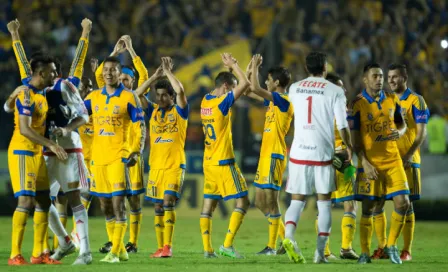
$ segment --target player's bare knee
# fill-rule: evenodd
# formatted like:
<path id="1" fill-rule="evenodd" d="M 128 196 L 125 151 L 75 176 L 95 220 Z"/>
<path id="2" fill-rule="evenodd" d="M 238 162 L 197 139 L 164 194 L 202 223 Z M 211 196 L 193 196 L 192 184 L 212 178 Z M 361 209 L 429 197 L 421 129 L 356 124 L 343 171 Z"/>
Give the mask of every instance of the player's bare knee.
<path id="1" fill-rule="evenodd" d="M 35 207 L 34 206 L 35 201 L 33 197 L 29 196 L 20 196 L 18 199 L 18 205 L 16 206 L 29 210 L 31 210 Z"/>
<path id="2" fill-rule="evenodd" d="M 250 202 L 247 196 L 244 196 L 244 197 L 236 199 L 236 208 L 239 208 L 244 210 L 247 211 L 248 207 L 249 209 L 250 203 Z"/>
<path id="3" fill-rule="evenodd" d="M 165 195 L 163 203 L 164 208 L 165 207 L 173 207 L 173 209 L 176 203 L 177 198 L 175 196 L 169 195 Z"/>
<path id="4" fill-rule="evenodd" d="M 396 210 L 402 212 L 400 213 L 405 213 L 409 210 L 410 206 L 410 202 L 408 197 L 406 196 L 402 197 L 399 197 L 394 199 L 394 205 Z"/>
<path id="5" fill-rule="evenodd" d="M 344 204 L 344 212 L 347 213 L 352 213 L 356 214 L 357 209 L 357 205 L 355 201 L 351 200 L 353 201 L 345 201 Z"/>
<path id="6" fill-rule="evenodd" d="M 81 196 L 79 190 L 74 190 L 76 191 L 71 191 L 66 193 L 67 198 L 70 206 L 72 208 L 76 207 L 82 204 L 81 201 Z"/>
<path id="7" fill-rule="evenodd" d="M 375 202 L 368 200 L 364 200 L 362 203 L 362 214 L 365 215 L 373 215 L 375 206 Z"/>
<path id="8" fill-rule="evenodd" d="M 128 198 L 128 199 L 131 211 L 132 210 L 137 210 L 141 209 L 141 206 L 140 195 L 133 195 Z"/>

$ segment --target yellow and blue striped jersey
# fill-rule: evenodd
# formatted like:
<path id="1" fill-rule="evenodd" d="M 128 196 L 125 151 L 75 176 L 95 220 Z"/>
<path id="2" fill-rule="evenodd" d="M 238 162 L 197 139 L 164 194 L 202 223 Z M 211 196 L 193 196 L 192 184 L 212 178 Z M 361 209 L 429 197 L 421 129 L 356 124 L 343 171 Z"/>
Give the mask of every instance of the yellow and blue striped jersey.
<path id="1" fill-rule="evenodd" d="M 42 146 L 33 142 L 21 134 L 19 123 L 19 116 L 22 115 L 31 117 L 31 128 L 42 136 L 45 134 L 46 122 L 48 107 L 44 92 L 28 84 L 28 89 L 21 91 L 16 99 L 14 114 L 14 119 L 15 125 L 13 135 L 9 147 L 15 154 L 20 154 L 33 155 L 42 154 Z"/>
<path id="2" fill-rule="evenodd" d="M 413 144 L 415 140 L 417 132 L 417 124 L 420 123 L 427 124 L 430 114 L 423 97 L 419 95 L 412 91 L 408 88 L 403 94 L 400 98 L 400 102 L 404 118 L 407 125 L 407 129 L 405 134 L 397 141 L 401 157 L 405 155 Z M 420 151 L 418 148 L 412 159 L 412 163 L 419 167 L 421 162 Z"/>
<path id="3" fill-rule="evenodd" d="M 148 101 L 148 107 L 145 112 L 149 118 L 150 151 L 149 162 L 150 169 L 155 169 L 186 168 L 186 164 L 185 149 L 184 151 L 187 130 L 189 109 L 188 105 L 183 109 L 177 105 L 174 105 L 167 109 L 160 108 L 158 105 Z"/>
<path id="4" fill-rule="evenodd" d="M 281 94 L 277 92 L 272 92 L 273 101 L 265 100 L 264 105 L 268 107 L 265 117 L 265 121 L 260 154 L 260 158 L 274 158 L 283 159 L 287 156 L 285 137 L 288 132 L 293 116 L 294 111 L 287 94 Z"/>
<path id="5" fill-rule="evenodd" d="M 126 89 L 121 83 L 113 94 L 109 95 L 105 88 L 92 91 L 86 98 L 84 102 L 88 111 L 92 118 L 94 135 L 92 145 L 92 160 L 95 165 L 107 165 L 119 159 L 126 160 L 131 153 L 137 152 L 141 153 L 144 147 L 145 133 L 143 114 L 136 97 L 134 93 Z M 130 135 L 129 130 L 130 125 L 137 122 L 140 124 L 136 130 L 132 131 L 132 135 Z M 134 145 L 129 145 L 130 140 L 129 137 L 135 137 L 139 141 Z"/>
<path id="6" fill-rule="evenodd" d="M 201 105 L 201 117 L 205 138 L 204 158 L 203 165 L 225 165 L 235 163 L 235 157 L 233 148 L 231 114 L 231 107 L 235 101 L 233 91 L 231 91 L 221 96 L 216 96 L 211 93 L 207 94 L 203 99 Z"/>
<path id="7" fill-rule="evenodd" d="M 352 130 L 357 130 L 361 132 L 362 143 L 366 157 L 373 166 L 380 170 L 392 168 L 402 163 L 396 140 L 389 140 L 388 136 L 391 132 L 391 129 L 397 129 L 394 121 L 401 113 L 401 107 L 397 96 L 393 93 L 381 91 L 378 100 L 373 98 L 364 90 L 352 103 L 349 109 L 349 115 L 348 119 Z M 358 160 L 358 168 L 362 165 Z"/>

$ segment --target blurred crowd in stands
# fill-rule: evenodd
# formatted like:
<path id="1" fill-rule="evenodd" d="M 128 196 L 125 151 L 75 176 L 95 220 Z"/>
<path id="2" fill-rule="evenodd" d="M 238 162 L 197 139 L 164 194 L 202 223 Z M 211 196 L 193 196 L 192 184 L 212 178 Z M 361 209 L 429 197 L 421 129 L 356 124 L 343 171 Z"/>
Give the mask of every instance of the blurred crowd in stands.
<path id="1" fill-rule="evenodd" d="M 294 80 L 305 78 L 304 57 L 312 50 L 328 52 L 330 69 L 342 76 L 351 98 L 363 89 L 361 68 L 369 61 L 375 61 L 381 64 L 386 74 L 388 64 L 395 62 L 405 63 L 408 67 L 409 79 L 408 86 L 424 96 L 430 109 L 445 117 L 448 112 L 448 51 L 441 46 L 443 40 L 448 40 L 448 13 L 446 0 L 317 0 L 311 1 L 289 0 L 138 0 L 134 1 L 120 0 L 101 1 L 87 0 L 5 0 L 0 2 L 0 71 L 2 78 L 1 101 L 20 83 L 18 71 L 6 25 L 8 21 L 18 18 L 21 23 L 20 32 L 27 54 L 37 51 L 50 52 L 61 59 L 66 72 L 69 68 L 81 32 L 80 23 L 85 16 L 93 21 L 88 56 L 102 59 L 108 55 L 121 35 L 127 34 L 132 37 L 134 49 L 141 57 L 151 74 L 157 67 L 161 56 L 172 56 L 178 68 L 213 50 L 241 39 L 249 39 L 253 53 L 261 53 L 267 60 L 265 66 L 282 65 L 289 68 Z M 247 107 L 248 103 L 243 101 L 239 104 L 244 114 L 239 120 L 241 128 L 249 128 L 256 140 L 261 137 L 263 124 L 263 107 Z M 192 140 L 200 143 L 200 125 L 193 115 Z M 94 78 L 87 60 L 85 75 Z M 8 139 L 0 144 L 1 149 L 7 147 Z M 129 57 L 124 55 L 123 62 L 131 63 Z M 193 110 L 199 107 L 199 103 L 195 103 Z M 2 124 L 6 117 L 1 113 Z"/>

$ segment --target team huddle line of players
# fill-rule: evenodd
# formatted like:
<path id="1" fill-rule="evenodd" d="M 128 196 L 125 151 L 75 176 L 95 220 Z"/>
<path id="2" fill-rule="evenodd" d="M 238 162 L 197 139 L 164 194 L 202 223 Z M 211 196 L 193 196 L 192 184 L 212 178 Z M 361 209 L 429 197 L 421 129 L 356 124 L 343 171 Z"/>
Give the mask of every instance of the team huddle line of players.
<path id="1" fill-rule="evenodd" d="M 383 91 L 383 71 L 378 64 L 369 64 L 364 68 L 363 79 L 366 87 L 348 107 L 342 81 L 337 75 L 327 73 L 326 54 L 314 52 L 305 58 L 309 78 L 292 84 L 287 92 L 291 75 L 283 66 L 270 69 L 266 81 L 267 90 L 260 87 L 258 71 L 263 62 L 261 55 L 254 55 L 245 73 L 230 53 L 222 53 L 222 62 L 228 71 L 220 72 L 215 79 L 215 89 L 204 97 L 200 106 L 204 135 L 204 197 L 200 220 L 200 226 L 205 258 L 217 258 L 211 242 L 213 212 L 219 200 L 235 199 L 235 208 L 231 215 L 227 233 L 218 253 L 231 258 L 244 258 L 234 247 L 234 239 L 242 223 L 249 205 L 247 185 L 236 163 L 233 149 L 231 116 L 233 103 L 243 95 L 262 101 L 267 108 L 259 164 L 254 183 L 256 187 L 256 205 L 269 221 L 268 245 L 258 254 L 269 255 L 287 254 L 295 263 L 306 262 L 293 236 L 308 194 L 317 193 L 319 214 L 316 221 L 317 241 L 314 263 L 322 263 L 336 257 L 329 251 L 332 202 L 344 203 L 340 258 L 357 259 L 359 263 L 371 263 L 370 246 L 374 224 L 380 243 L 372 258 L 390 258 L 394 264 L 409 259 L 415 221 L 410 200 L 418 200 L 420 192 L 420 160 L 419 147 L 425 136 L 425 127 L 429 114 L 423 98 L 408 89 L 406 66 L 393 64 L 389 68 L 388 79 L 392 92 Z M 34 208 L 34 242 L 31 264 L 60 264 L 61 259 L 79 249 L 79 255 L 74 264 L 91 264 L 92 256 L 89 243 L 87 210 L 93 196 L 98 196 L 106 220 L 107 242 L 99 251 L 107 254 L 101 262 L 118 263 L 129 259 L 128 253 L 137 253 L 141 221 L 141 196 L 155 204 L 154 224 L 158 249 L 151 258 L 172 257 L 173 236 L 176 219 L 175 204 L 179 201 L 186 165 L 184 148 L 189 111 L 189 107 L 183 86 L 172 72 L 173 66 L 171 58 L 163 56 L 160 66 L 151 77 L 132 47 L 130 36 L 121 36 L 110 56 L 99 65 L 96 60 L 91 63 L 99 89 L 93 90 L 91 80 L 82 76 L 92 22 L 86 18 L 81 23 L 83 30 L 68 77 L 63 80 L 59 62 L 44 54 L 36 54 L 27 60 L 18 32 L 20 24 L 16 19 L 8 24 L 23 84 L 12 93 L 5 104 L 5 111 L 14 112 L 15 128 L 8 152 L 8 161 L 14 193 L 19 202 L 13 216 L 12 248 L 8 265 L 23 265 L 28 263 L 20 253 L 28 213 Z M 285 189 L 293 198 L 282 222 L 278 200 L 288 156 L 285 139 L 294 115 L 295 136 L 289 157 L 289 179 Z M 146 136 L 144 115 L 149 118 L 150 153 L 149 160 L 150 174 L 144 189 L 142 153 Z M 362 201 L 361 236 L 361 256 L 357 255 L 352 248 L 356 224 L 356 200 Z M 384 200 L 394 200 L 395 210 L 392 215 L 391 230 L 386 243 Z M 117 56 L 125 51 L 129 52 L 138 73 L 138 88 L 132 91 L 136 76 L 133 67 L 122 66 Z M 65 229 L 68 203 L 73 211 L 74 228 L 70 237 Z M 130 242 L 124 245 L 127 222 L 125 199 L 130 203 Z M 352 152 L 358 156 L 357 175 L 350 173 Z M 406 245 L 400 255 L 395 244 L 402 231 Z M 48 225 L 55 235 L 52 256 L 48 242 Z M 151 88 L 155 90 L 156 104 L 146 97 Z M 281 244 L 276 251 L 277 238 Z"/>

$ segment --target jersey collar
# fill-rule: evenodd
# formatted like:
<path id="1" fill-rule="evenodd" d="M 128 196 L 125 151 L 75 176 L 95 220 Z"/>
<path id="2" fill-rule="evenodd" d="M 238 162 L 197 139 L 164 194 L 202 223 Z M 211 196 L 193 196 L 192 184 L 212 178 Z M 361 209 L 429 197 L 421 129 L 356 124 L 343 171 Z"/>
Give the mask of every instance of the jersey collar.
<path id="1" fill-rule="evenodd" d="M 408 88 L 407 88 L 402 95 L 399 100 L 401 101 L 406 100 L 407 100 L 407 99 L 411 93 L 411 90 Z"/>
<path id="2" fill-rule="evenodd" d="M 370 104 L 374 102 L 383 103 L 381 102 L 385 99 L 385 95 L 383 90 L 380 90 L 380 96 L 378 101 L 377 101 L 373 98 L 367 93 L 366 89 L 365 88 L 362 92 L 362 95 Z"/>
<path id="3" fill-rule="evenodd" d="M 32 92 L 39 94 L 43 94 L 44 90 L 40 90 L 34 86 L 30 84 L 29 83 L 28 81 L 27 83 L 23 84 L 32 90 L 34 91 Z"/>
<path id="4" fill-rule="evenodd" d="M 121 82 L 118 87 L 112 95 L 109 95 L 106 90 L 106 87 L 103 87 L 101 94 L 105 95 L 110 98 L 111 97 L 115 97 L 113 96 L 119 97 L 124 89 L 124 86 Z"/>

